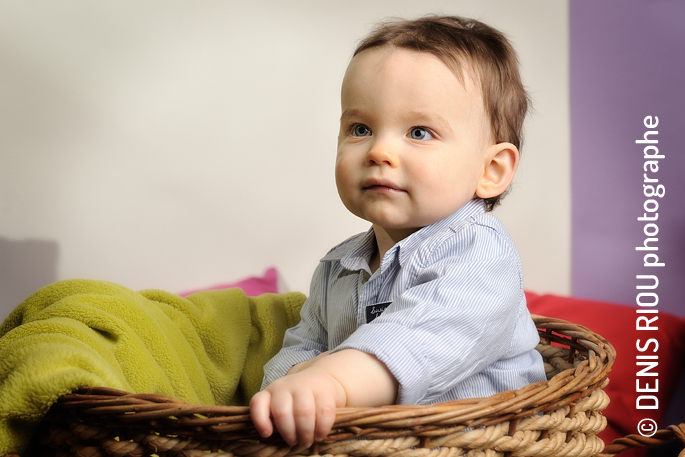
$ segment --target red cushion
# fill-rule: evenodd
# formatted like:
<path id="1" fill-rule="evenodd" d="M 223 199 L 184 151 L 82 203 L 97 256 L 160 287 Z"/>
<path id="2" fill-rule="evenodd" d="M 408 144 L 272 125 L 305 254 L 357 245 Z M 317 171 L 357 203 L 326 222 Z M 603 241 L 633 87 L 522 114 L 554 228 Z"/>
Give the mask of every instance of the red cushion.
<path id="1" fill-rule="evenodd" d="M 607 445 L 615 438 L 636 433 L 638 424 L 642 418 L 651 418 L 663 427 L 661 421 L 677 386 L 685 355 L 685 319 L 662 312 L 658 313 L 658 320 L 651 323 L 659 329 L 636 331 L 636 319 L 639 315 L 633 307 L 588 300 L 550 295 L 538 295 L 526 292 L 530 313 L 550 317 L 554 317 L 585 326 L 607 339 L 616 349 L 617 358 L 609 377 L 611 382 L 605 390 L 611 401 L 604 413 L 608 421 L 607 429 L 599 435 Z M 646 381 L 653 388 L 654 380 L 658 378 L 658 393 L 636 393 L 636 373 L 645 367 L 636 365 L 637 355 L 658 355 L 658 367 L 649 371 L 658 373 L 658 377 L 639 376 L 640 386 L 644 387 Z M 658 399 L 658 409 L 637 409 L 636 402 L 638 395 L 655 395 Z M 649 338 L 656 338 L 659 344 L 657 352 L 653 352 L 654 344 L 650 345 L 645 352 L 639 352 L 636 346 L 638 338 L 642 347 Z M 644 450 L 621 453 L 621 457 L 628 456 L 647 455 Z"/>
<path id="2" fill-rule="evenodd" d="M 276 268 L 268 268 L 262 277 L 249 277 L 236 282 L 217 284 L 212 286 L 180 293 L 179 295 L 184 297 L 193 293 L 206 290 L 226 289 L 236 287 L 241 288 L 249 296 L 257 296 L 266 293 L 278 293 L 278 274 Z"/>

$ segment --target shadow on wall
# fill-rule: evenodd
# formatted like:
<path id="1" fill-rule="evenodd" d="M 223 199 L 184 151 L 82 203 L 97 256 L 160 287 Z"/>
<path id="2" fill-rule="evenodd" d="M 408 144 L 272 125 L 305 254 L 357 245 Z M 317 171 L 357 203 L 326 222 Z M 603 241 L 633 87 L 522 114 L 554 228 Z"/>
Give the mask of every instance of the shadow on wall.
<path id="1" fill-rule="evenodd" d="M 5 319 L 10 312 L 27 297 L 38 289 L 42 287 L 57 281 L 57 265 L 59 254 L 59 246 L 56 241 L 34 240 L 10 240 L 0 237 L 0 322 Z"/>

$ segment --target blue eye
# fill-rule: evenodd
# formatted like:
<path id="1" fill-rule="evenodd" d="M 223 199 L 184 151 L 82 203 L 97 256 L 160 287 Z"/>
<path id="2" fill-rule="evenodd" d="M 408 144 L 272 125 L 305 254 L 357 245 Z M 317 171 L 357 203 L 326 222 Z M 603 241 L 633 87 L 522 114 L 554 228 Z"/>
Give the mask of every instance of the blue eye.
<path id="1" fill-rule="evenodd" d="M 370 129 L 366 126 L 362 124 L 357 124 L 353 126 L 352 131 L 352 135 L 358 137 L 369 136 L 372 134 L 371 133 Z"/>
<path id="2" fill-rule="evenodd" d="M 425 128 L 421 127 L 415 127 L 411 129 L 410 133 L 410 137 L 415 140 L 425 140 L 432 139 L 433 135 Z"/>

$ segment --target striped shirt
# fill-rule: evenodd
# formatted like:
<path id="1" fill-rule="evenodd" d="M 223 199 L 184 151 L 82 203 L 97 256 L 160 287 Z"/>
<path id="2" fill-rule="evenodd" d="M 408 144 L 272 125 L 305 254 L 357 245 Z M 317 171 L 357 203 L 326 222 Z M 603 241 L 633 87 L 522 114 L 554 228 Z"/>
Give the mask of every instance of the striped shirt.
<path id="1" fill-rule="evenodd" d="M 503 225 L 496 217 L 484 211 L 482 199 L 474 199 L 447 218 L 419 230 L 395 245 L 385 254 L 377 271 L 372 274 L 368 265 L 376 246 L 373 230 L 354 236 L 332 249 L 320 262 L 314 274 L 309 297 L 302 308 L 300 324 L 286 332 L 283 349 L 265 366 L 264 386 L 283 376 L 296 364 L 310 359 L 327 350 L 337 351 L 350 348 L 373 354 L 386 365 L 399 383 L 397 404 L 422 404 L 488 396 L 546 379 L 541 356 L 534 348 L 540 339 L 526 306 L 523 288 L 521 263 L 517 251 Z"/>

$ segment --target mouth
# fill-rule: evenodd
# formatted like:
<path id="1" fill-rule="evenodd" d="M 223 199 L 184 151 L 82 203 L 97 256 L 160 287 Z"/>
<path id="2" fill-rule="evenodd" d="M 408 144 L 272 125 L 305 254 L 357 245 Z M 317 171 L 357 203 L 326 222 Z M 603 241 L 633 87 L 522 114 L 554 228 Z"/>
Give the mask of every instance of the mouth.
<path id="1" fill-rule="evenodd" d="M 362 190 L 366 191 L 383 192 L 391 193 L 402 192 L 407 192 L 399 186 L 390 181 L 381 179 L 369 179 L 364 182 L 362 186 Z"/>

